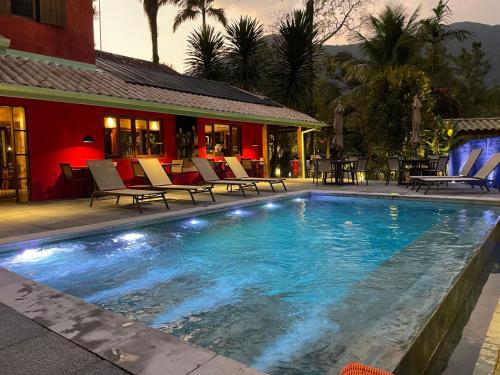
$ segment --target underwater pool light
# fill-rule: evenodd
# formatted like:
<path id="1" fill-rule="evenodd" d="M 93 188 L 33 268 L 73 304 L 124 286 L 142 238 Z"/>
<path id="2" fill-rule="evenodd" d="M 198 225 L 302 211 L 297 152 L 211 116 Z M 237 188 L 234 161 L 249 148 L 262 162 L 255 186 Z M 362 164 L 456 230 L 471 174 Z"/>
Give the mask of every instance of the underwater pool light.
<path id="1" fill-rule="evenodd" d="M 274 203 L 270 202 L 271 203 L 267 203 L 265 207 L 268 208 L 275 208 L 276 206 Z"/>
<path id="2" fill-rule="evenodd" d="M 133 242 L 143 238 L 144 236 L 144 234 L 138 233 L 127 233 L 129 234 L 125 234 L 117 238 L 120 240 L 126 241 L 129 242 Z"/>
<path id="3" fill-rule="evenodd" d="M 27 249 L 20 254 L 15 257 L 12 261 L 12 263 L 35 262 L 42 260 L 48 257 L 49 257 L 55 253 L 55 249 L 48 249 L 44 250 L 38 249 Z"/>
<path id="4" fill-rule="evenodd" d="M 191 225 L 195 225 L 200 224 L 200 221 L 196 219 L 193 219 L 189 222 Z"/>

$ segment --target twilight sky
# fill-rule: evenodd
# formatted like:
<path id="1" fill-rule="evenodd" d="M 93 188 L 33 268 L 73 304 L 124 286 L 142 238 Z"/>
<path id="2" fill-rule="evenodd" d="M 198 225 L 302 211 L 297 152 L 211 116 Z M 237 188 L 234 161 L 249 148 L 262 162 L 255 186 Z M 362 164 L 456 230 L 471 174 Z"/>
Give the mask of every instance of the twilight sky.
<path id="1" fill-rule="evenodd" d="M 146 17 L 143 12 L 141 3 L 137 0 L 101 0 L 102 50 L 145 59 L 151 59 L 151 51 L 149 31 Z M 170 64 L 179 71 L 184 71 L 184 62 L 187 45 L 186 41 L 190 32 L 199 25 L 199 22 L 188 21 L 179 28 L 176 33 L 172 32 L 173 19 L 177 9 L 173 6 L 166 6 L 161 9 L 158 20 L 160 30 L 159 47 L 160 61 Z M 218 5 L 224 8 L 229 19 L 239 18 L 240 15 L 245 14 L 256 17 L 267 26 L 272 25 L 277 14 L 294 8 L 303 6 L 304 0 L 218 0 Z M 454 13 L 454 21 L 474 21 L 493 25 L 500 24 L 500 0 L 451 0 L 450 4 Z M 402 0 L 398 2 L 412 11 L 420 4 L 422 16 L 427 16 L 431 8 L 436 4 L 438 0 Z M 96 48 L 99 48 L 99 24 L 96 20 L 94 24 Z M 385 5 L 388 1 L 374 0 L 374 8 L 375 12 Z M 340 39 L 333 40 L 329 43 L 336 44 L 342 44 L 346 40 L 344 36 Z"/>

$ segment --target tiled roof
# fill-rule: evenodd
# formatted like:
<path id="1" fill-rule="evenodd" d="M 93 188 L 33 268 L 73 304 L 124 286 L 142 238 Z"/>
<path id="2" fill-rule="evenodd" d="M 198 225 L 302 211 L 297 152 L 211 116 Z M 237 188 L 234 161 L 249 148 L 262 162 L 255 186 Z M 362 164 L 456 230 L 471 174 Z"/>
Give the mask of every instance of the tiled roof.
<path id="1" fill-rule="evenodd" d="M 444 120 L 453 122 L 457 126 L 457 130 L 462 131 L 491 131 L 500 130 L 500 118 L 496 117 L 497 118 L 463 118 Z"/>
<path id="2" fill-rule="evenodd" d="M 294 110 L 280 106 L 269 106 L 199 95 L 160 88 L 129 83 L 111 73 L 98 69 L 94 71 L 57 63 L 40 61 L 28 58 L 7 55 L 0 55 L 0 83 L 49 89 L 60 90 L 71 93 L 89 94 L 104 98 L 116 98 L 137 100 L 145 102 L 212 111 L 230 115 L 235 114 L 235 119 L 239 115 L 266 118 L 281 121 L 297 122 L 314 125 L 322 125 L 322 123 L 309 116 Z"/>

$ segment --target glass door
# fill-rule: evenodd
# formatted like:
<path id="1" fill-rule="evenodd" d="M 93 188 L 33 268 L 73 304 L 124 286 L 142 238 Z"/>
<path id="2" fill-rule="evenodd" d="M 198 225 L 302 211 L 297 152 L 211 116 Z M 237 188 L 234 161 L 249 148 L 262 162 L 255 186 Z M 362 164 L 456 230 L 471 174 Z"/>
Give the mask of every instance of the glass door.
<path id="1" fill-rule="evenodd" d="M 28 201 L 30 197 L 29 180 L 29 166 L 27 140 L 27 133 L 24 108 L 20 107 L 14 107 L 0 106 L 0 179 L 1 183 L 0 188 L 0 198 L 10 198 L 20 202 Z"/>

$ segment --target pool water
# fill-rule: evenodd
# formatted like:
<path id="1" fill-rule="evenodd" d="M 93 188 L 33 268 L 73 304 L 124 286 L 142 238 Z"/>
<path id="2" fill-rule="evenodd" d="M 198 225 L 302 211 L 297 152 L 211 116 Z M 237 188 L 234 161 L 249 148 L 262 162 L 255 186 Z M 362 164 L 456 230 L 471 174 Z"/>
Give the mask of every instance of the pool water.
<path id="1" fill-rule="evenodd" d="M 492 230 L 499 218 L 500 210 L 490 207 L 392 199 L 358 198 L 313 195 L 237 209 L 174 222 L 161 223 L 138 229 L 61 242 L 39 248 L 0 254 L 0 265 L 13 271 L 204 347 L 272 374 L 332 374 L 348 361 L 354 360 L 388 369 L 396 365 L 414 336 L 451 285 L 483 238 Z"/>

